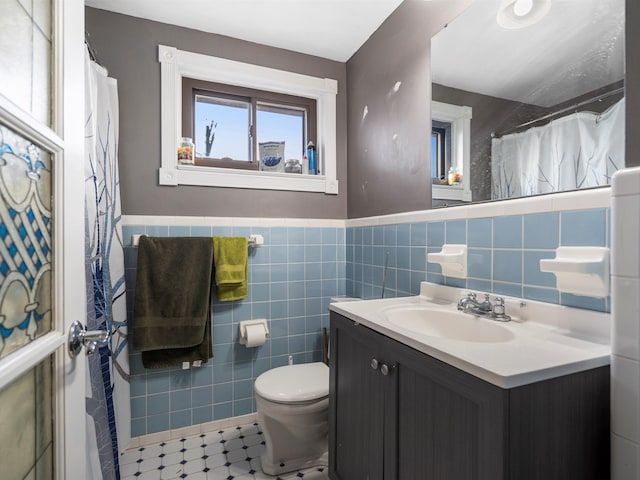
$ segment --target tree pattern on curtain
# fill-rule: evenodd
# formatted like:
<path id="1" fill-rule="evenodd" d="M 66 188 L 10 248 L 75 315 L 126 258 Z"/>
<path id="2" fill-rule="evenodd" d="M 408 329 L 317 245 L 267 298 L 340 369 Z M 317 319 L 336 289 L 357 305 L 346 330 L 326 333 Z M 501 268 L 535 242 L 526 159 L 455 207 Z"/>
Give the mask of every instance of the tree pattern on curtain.
<path id="1" fill-rule="evenodd" d="M 555 120 L 544 126 L 532 128 L 524 132 L 507 135 L 492 140 L 492 199 L 502 199 L 608 185 L 613 174 L 619 169 L 624 168 L 624 128 L 625 106 L 623 99 L 601 114 L 589 112 L 580 112 Z"/>
<path id="2" fill-rule="evenodd" d="M 129 376 L 123 244 L 122 237 L 118 167 L 117 160 L 118 138 L 118 105 L 116 80 L 107 77 L 106 70 L 90 60 L 87 53 L 86 60 L 86 101 L 85 148 L 86 152 L 85 173 L 85 216 L 87 295 L 87 329 L 101 329 L 109 331 L 111 335 L 110 344 L 89 358 L 89 384 L 87 390 L 86 409 L 90 419 L 88 438 L 90 455 L 101 471 L 93 473 L 104 479 L 119 479 L 119 443 L 126 447 L 130 436 Z"/>

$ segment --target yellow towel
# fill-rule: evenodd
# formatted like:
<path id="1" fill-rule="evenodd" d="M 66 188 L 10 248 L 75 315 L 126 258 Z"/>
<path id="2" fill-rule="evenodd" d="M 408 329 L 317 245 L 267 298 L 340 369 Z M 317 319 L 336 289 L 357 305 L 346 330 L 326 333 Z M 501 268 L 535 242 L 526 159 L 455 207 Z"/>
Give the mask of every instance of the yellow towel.
<path id="1" fill-rule="evenodd" d="M 217 297 L 219 301 L 230 301 L 242 299 L 248 296 L 248 245 L 246 237 L 219 237 L 217 236 L 213 238 L 214 248 L 214 256 L 216 291 Z"/>

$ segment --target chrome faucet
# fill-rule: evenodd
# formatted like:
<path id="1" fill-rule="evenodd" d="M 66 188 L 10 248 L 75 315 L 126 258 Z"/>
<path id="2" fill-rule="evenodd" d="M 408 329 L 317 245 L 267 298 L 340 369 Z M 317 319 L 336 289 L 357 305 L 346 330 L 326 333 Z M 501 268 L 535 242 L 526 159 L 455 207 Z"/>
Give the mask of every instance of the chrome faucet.
<path id="1" fill-rule="evenodd" d="M 477 295 L 473 292 L 469 292 L 466 297 L 459 300 L 457 305 L 457 309 L 462 312 L 495 320 L 505 322 L 511 320 L 510 316 L 506 315 L 504 301 L 501 297 L 496 297 L 493 304 L 491 303 L 489 294 L 485 294 L 484 301 L 480 302 L 477 299 Z"/>

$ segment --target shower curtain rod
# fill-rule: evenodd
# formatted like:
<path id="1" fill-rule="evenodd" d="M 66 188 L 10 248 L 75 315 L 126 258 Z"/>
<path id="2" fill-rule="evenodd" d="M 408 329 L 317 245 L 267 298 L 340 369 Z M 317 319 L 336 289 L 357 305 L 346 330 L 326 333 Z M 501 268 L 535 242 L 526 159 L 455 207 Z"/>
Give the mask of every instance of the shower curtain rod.
<path id="1" fill-rule="evenodd" d="M 597 101 L 601 100 L 620 93 L 624 93 L 624 86 L 582 101 L 557 111 L 510 128 L 499 134 L 495 132 L 490 133 L 492 138 L 499 138 L 513 131 L 518 129 L 558 115 Z"/>
<path id="2" fill-rule="evenodd" d="M 104 68 L 104 67 L 99 61 L 97 57 L 96 51 L 92 45 L 90 41 L 90 35 L 89 33 L 85 31 L 85 44 L 87 48 L 90 58 L 92 61 Z"/>

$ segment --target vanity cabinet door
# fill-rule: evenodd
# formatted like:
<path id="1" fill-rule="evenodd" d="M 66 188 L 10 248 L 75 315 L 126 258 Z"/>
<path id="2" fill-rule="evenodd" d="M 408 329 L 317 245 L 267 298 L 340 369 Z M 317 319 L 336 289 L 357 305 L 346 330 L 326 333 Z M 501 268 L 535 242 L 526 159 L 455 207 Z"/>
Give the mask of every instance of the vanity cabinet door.
<path id="1" fill-rule="evenodd" d="M 335 480 L 497 480 L 505 478 L 506 462 L 504 455 L 506 451 L 505 419 L 507 414 L 507 392 L 503 390 L 332 312 L 331 316 L 330 389 L 330 477 Z M 377 370 L 370 366 L 372 358 L 378 361 Z"/>
<path id="2" fill-rule="evenodd" d="M 380 364 L 384 363 L 385 352 L 384 337 L 363 326 L 357 324 L 331 312 L 330 391 L 329 439 L 330 457 L 330 477 L 335 480 L 379 480 L 388 479 L 384 474 L 384 439 L 385 417 L 394 414 L 385 403 L 391 382 L 385 382 L 379 368 L 373 369 L 370 362 L 375 359 Z"/>
<path id="3" fill-rule="evenodd" d="M 610 476 L 610 375 L 609 365 L 594 369 L 522 386 L 510 390 L 510 413 L 509 432 L 510 444 L 515 447 L 510 450 L 509 480 L 608 480 Z"/>
<path id="4" fill-rule="evenodd" d="M 397 359 L 395 373 L 398 385 L 397 406 L 397 480 L 445 480 L 458 479 L 495 480 L 505 478 L 506 427 L 507 399 L 505 391 L 478 379 L 444 363 L 387 338 L 392 358 Z"/>
<path id="5" fill-rule="evenodd" d="M 330 479 L 338 480 L 607 480 L 609 476 L 609 390 L 610 380 L 609 367 L 605 366 L 510 389 L 502 389 L 341 316 L 331 311 L 330 430 L 329 441 Z M 371 369 L 370 362 L 374 358 L 379 362 L 376 369 Z M 383 375 L 381 365 L 388 367 Z"/>

